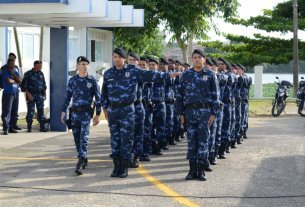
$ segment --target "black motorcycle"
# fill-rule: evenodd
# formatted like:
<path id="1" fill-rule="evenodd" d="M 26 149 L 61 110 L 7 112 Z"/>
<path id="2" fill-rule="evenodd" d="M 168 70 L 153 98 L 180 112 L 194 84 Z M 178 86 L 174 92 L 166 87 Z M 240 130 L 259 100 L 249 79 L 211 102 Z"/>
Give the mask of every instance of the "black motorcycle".
<path id="1" fill-rule="evenodd" d="M 298 112 L 301 116 L 305 117 L 305 82 L 304 77 L 301 77 L 301 81 L 299 82 L 299 86 L 297 92 L 297 100 L 296 98 L 298 108 Z"/>
<path id="2" fill-rule="evenodd" d="M 272 116 L 277 117 L 283 112 L 286 106 L 286 101 L 290 94 L 290 89 L 293 85 L 288 81 L 282 80 L 284 81 L 280 81 L 278 77 L 275 78 L 279 81 L 275 81 L 275 82 L 278 86 L 277 90 L 276 91 L 275 98 L 272 104 Z"/>

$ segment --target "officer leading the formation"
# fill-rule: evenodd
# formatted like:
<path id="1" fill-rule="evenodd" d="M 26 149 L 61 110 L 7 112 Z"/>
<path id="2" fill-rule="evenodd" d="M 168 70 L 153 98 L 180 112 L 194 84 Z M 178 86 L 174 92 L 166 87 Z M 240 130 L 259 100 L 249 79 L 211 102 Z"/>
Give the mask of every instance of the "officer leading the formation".
<path id="1" fill-rule="evenodd" d="M 190 171 L 185 180 L 191 180 L 197 178 L 201 181 L 205 181 L 206 179 L 204 169 L 206 167 L 208 158 L 208 150 L 209 128 L 214 121 L 220 107 L 218 81 L 214 73 L 204 68 L 206 57 L 201 49 L 195 49 L 192 55 L 192 58 L 194 67 L 184 72 L 181 76 L 180 83 L 178 87 L 177 102 L 178 111 L 181 116 L 181 124 L 186 123 L 188 143 L 187 159 L 189 160 Z"/>
<path id="2" fill-rule="evenodd" d="M 76 148 L 78 155 L 78 161 L 76 165 L 75 173 L 78 175 L 82 175 L 82 170 L 86 168 L 88 161 L 87 154 L 88 156 L 88 147 L 90 124 L 91 118 L 93 117 L 94 109 L 92 108 L 93 98 L 95 98 L 96 115 L 93 120 L 93 126 L 99 125 L 101 109 L 100 92 L 97 82 L 94 77 L 88 74 L 89 60 L 85 57 L 81 56 L 77 58 L 77 70 L 78 74 L 70 78 L 66 92 L 64 106 L 63 104 L 61 119 L 62 123 L 66 124 L 66 112 L 72 98 L 72 106 L 69 111 L 70 111 L 71 122 L 74 139 Z"/>

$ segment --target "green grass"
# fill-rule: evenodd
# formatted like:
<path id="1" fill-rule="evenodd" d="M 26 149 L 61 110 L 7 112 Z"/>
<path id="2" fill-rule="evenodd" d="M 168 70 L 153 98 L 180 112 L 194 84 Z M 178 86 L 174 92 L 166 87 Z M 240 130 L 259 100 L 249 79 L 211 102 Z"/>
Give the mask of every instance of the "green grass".
<path id="1" fill-rule="evenodd" d="M 277 85 L 271 83 L 269 84 L 263 84 L 263 91 L 262 91 L 264 99 L 265 98 L 273 98 L 275 94 L 276 88 L 277 90 Z M 252 85 L 250 89 L 250 97 L 253 98 L 254 96 L 254 85 Z"/>

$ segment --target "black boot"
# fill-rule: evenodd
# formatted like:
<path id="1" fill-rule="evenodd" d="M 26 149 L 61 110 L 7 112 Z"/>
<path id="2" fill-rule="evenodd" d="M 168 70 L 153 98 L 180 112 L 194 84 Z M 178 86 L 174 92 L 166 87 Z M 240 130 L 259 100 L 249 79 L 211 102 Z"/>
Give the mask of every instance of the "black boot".
<path id="1" fill-rule="evenodd" d="M 83 162 L 82 169 L 85 169 L 87 167 L 88 163 L 88 158 L 86 158 L 88 157 L 84 158 Z"/>
<path id="2" fill-rule="evenodd" d="M 210 164 L 213 165 L 217 165 L 217 163 L 216 156 L 212 156 L 209 160 Z"/>
<path id="3" fill-rule="evenodd" d="M 208 172 L 212 172 L 213 170 L 211 167 L 209 160 L 208 159 L 207 164 L 204 169 L 204 170 Z"/>
<path id="4" fill-rule="evenodd" d="M 197 161 L 191 161 L 190 159 L 189 164 L 190 169 L 188 174 L 185 179 L 188 180 L 192 180 L 197 178 Z"/>
<path id="5" fill-rule="evenodd" d="M 128 172 L 129 160 L 121 160 L 120 171 L 120 173 L 118 177 L 121 178 L 126 178 L 128 176 Z"/>
<path id="6" fill-rule="evenodd" d="M 206 181 L 207 179 L 205 175 L 204 169 L 205 167 L 205 165 L 201 163 L 198 163 L 198 180 L 201 181 Z"/>
<path id="7" fill-rule="evenodd" d="M 111 175 L 111 177 L 118 177 L 120 173 L 120 159 L 116 158 L 114 160 L 113 158 L 114 167 L 113 171 Z"/>
<path id="8" fill-rule="evenodd" d="M 165 142 L 163 148 L 163 150 L 169 150 L 168 143 L 169 142 Z"/>
<path id="9" fill-rule="evenodd" d="M 163 144 L 160 140 L 157 145 L 157 151 L 156 155 L 160 156 L 164 154 L 162 152 L 163 146 Z"/>
<path id="10" fill-rule="evenodd" d="M 219 154 L 219 159 L 226 159 L 225 153 L 227 145 L 226 143 L 221 143 L 221 145 L 218 152 Z"/>
<path id="11" fill-rule="evenodd" d="M 48 132 L 48 131 L 44 126 L 44 124 L 40 124 L 40 132 Z"/>
<path id="12" fill-rule="evenodd" d="M 83 158 L 79 158 L 78 163 L 77 161 L 75 172 L 78 176 L 83 174 L 81 169 L 83 164 L 83 160 L 84 162 Z"/>
<path id="13" fill-rule="evenodd" d="M 181 139 L 179 133 L 177 136 L 176 134 L 175 141 L 177 142 L 181 142 Z"/>
<path id="14" fill-rule="evenodd" d="M 32 132 L 32 122 L 28 122 L 27 125 L 27 132 Z"/>
<path id="15" fill-rule="evenodd" d="M 227 143 L 226 149 L 226 153 L 231 153 L 230 149 L 231 149 L 230 141 L 228 145 Z"/>
<path id="16" fill-rule="evenodd" d="M 3 130 L 3 135 L 8 135 L 8 131 L 7 130 Z"/>
<path id="17" fill-rule="evenodd" d="M 239 136 L 237 139 L 237 144 L 240 144 L 238 145 L 242 144 L 241 139 Z"/>
<path id="18" fill-rule="evenodd" d="M 151 143 L 152 147 L 151 145 L 152 149 L 152 154 L 157 154 L 158 150 L 156 141 L 152 141 L 152 145 Z"/>
<path id="19" fill-rule="evenodd" d="M 134 168 L 138 168 L 139 166 L 139 158 L 136 156 L 134 156 L 131 167 Z"/>
<path id="20" fill-rule="evenodd" d="M 235 139 L 234 141 L 231 141 L 231 148 L 233 149 L 237 148 L 236 145 Z"/>
<path id="21" fill-rule="evenodd" d="M 243 137 L 245 139 L 247 139 L 248 138 L 246 132 L 244 132 Z"/>
<path id="22" fill-rule="evenodd" d="M 176 145 L 174 137 L 174 135 L 171 135 L 170 139 L 169 137 L 169 145 Z"/>

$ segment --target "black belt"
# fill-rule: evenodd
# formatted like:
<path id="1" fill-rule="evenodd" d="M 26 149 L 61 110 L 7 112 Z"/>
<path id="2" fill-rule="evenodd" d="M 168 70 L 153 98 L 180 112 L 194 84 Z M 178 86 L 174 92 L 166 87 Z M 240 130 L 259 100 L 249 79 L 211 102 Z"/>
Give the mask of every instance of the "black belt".
<path id="1" fill-rule="evenodd" d="M 242 99 L 243 104 L 244 103 L 248 103 L 248 99 Z"/>
<path id="2" fill-rule="evenodd" d="M 171 105 L 175 103 L 175 100 L 173 99 L 169 100 L 164 101 L 166 102 L 164 103 L 169 104 Z"/>
<path id="3" fill-rule="evenodd" d="M 142 101 L 143 100 L 139 99 L 135 101 L 134 104 L 137 105 L 142 103 Z"/>
<path id="4" fill-rule="evenodd" d="M 71 107 L 70 111 L 71 109 L 71 112 L 92 112 L 93 109 L 92 108 L 88 106 L 83 106 L 85 107 Z"/>
<path id="5" fill-rule="evenodd" d="M 223 99 L 222 103 L 223 102 L 225 104 L 232 104 L 233 103 L 232 99 Z"/>
<path id="6" fill-rule="evenodd" d="M 147 108 L 148 107 L 153 107 L 154 105 L 152 101 L 150 100 L 143 100 L 143 106 Z"/>
<path id="7" fill-rule="evenodd" d="M 190 109 L 209 109 L 211 108 L 210 104 L 204 103 L 192 103 L 190 104 L 186 104 L 184 108 L 185 110 Z"/>
<path id="8" fill-rule="evenodd" d="M 235 99 L 236 103 L 240 103 L 242 99 L 240 98 L 242 97 L 237 96 L 239 97 L 235 97 Z"/>
<path id="9" fill-rule="evenodd" d="M 133 103 L 127 102 L 129 103 L 126 102 L 122 102 L 124 103 L 110 103 L 110 108 L 115 109 L 121 108 L 133 105 L 135 103 L 131 102 Z"/>
<path id="10" fill-rule="evenodd" d="M 162 100 L 153 100 L 153 102 L 152 100 L 153 104 L 157 104 L 164 103 L 164 101 Z"/>
<path id="11" fill-rule="evenodd" d="M 38 93 L 42 93 L 45 91 L 42 89 L 28 89 L 28 90 L 31 94 Z"/>

